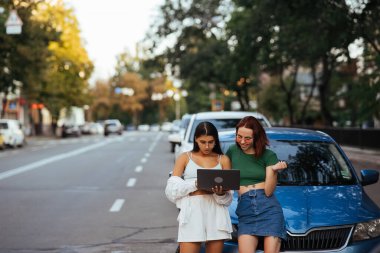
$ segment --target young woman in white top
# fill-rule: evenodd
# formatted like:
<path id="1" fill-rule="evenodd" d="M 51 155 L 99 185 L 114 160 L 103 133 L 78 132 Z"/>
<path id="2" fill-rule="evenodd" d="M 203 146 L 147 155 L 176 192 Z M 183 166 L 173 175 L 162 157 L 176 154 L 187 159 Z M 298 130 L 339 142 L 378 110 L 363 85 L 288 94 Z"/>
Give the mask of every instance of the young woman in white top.
<path id="1" fill-rule="evenodd" d="M 196 183 L 197 169 L 231 169 L 231 164 L 229 158 L 223 154 L 220 146 L 217 129 L 211 122 L 202 122 L 197 126 L 194 136 L 194 142 L 193 150 L 182 154 L 177 158 L 172 175 L 168 180 L 165 192 L 168 199 L 175 203 L 180 210 L 178 218 L 179 225 L 178 232 L 178 239 L 181 253 L 195 253 L 200 251 L 201 243 L 205 241 L 206 253 L 221 253 L 223 249 L 223 243 L 225 239 L 231 239 L 231 234 L 232 230 L 230 217 L 228 211 L 228 206 L 232 200 L 232 191 L 228 191 L 218 187 L 214 187 L 211 192 L 198 189 Z"/>

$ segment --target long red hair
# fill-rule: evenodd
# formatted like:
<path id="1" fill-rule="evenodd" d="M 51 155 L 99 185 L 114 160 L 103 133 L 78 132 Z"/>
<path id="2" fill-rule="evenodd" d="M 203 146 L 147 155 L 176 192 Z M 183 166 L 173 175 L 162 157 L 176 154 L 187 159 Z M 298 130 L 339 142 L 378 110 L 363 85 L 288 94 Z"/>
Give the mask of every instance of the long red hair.
<path id="1" fill-rule="evenodd" d="M 236 126 L 236 135 L 240 127 L 244 127 L 252 130 L 253 132 L 253 147 L 255 152 L 254 155 L 255 157 L 259 157 L 263 154 L 265 150 L 267 145 L 269 145 L 269 141 L 267 137 L 264 129 L 261 124 L 255 117 L 251 116 L 247 116 L 243 118 L 242 118 L 238 124 Z M 236 141 L 237 146 L 240 148 L 240 144 Z"/>

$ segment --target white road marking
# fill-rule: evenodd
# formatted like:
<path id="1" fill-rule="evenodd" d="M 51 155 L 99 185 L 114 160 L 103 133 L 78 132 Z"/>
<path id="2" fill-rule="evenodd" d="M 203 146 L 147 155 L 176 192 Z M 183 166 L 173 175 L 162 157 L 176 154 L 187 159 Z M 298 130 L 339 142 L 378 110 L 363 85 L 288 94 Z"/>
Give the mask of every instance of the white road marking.
<path id="1" fill-rule="evenodd" d="M 112 206 L 109 211 L 112 212 L 119 212 L 121 209 L 125 201 L 124 199 L 117 199 Z"/>
<path id="2" fill-rule="evenodd" d="M 147 161 L 147 159 L 146 158 L 142 158 L 141 161 L 141 163 L 146 163 Z"/>
<path id="3" fill-rule="evenodd" d="M 143 167 L 139 165 L 140 166 L 138 166 L 135 168 L 135 172 L 139 173 L 140 172 L 143 170 Z"/>
<path id="4" fill-rule="evenodd" d="M 110 141 L 106 141 L 82 148 L 66 153 L 54 156 L 49 158 L 43 159 L 39 161 L 23 166 L 13 169 L 0 173 L 0 180 L 2 180 L 22 173 L 33 170 L 42 166 L 61 160 L 74 156 L 84 153 L 93 149 L 95 149 L 106 145 L 110 143 Z"/>
<path id="5" fill-rule="evenodd" d="M 126 186 L 129 187 L 133 187 L 135 184 L 137 180 L 135 179 L 137 178 L 130 178 L 127 182 Z"/>
<path id="6" fill-rule="evenodd" d="M 146 153 L 145 156 L 146 157 L 150 157 L 150 153 Z"/>

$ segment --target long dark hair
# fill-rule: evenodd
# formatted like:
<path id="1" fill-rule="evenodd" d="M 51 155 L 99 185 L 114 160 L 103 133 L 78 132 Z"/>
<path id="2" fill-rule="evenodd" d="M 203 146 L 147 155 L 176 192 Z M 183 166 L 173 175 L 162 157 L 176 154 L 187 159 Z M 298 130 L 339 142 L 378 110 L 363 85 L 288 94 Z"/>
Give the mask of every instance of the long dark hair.
<path id="1" fill-rule="evenodd" d="M 264 129 L 261 124 L 255 117 L 251 116 L 247 116 L 243 118 L 242 118 L 236 127 L 236 133 L 237 135 L 239 127 L 244 127 L 252 130 L 253 132 L 253 146 L 255 154 L 254 155 L 255 157 L 259 157 L 263 154 L 265 150 L 267 145 L 269 145 L 269 141 L 267 137 Z M 237 146 L 240 148 L 240 144 L 236 141 Z"/>
<path id="2" fill-rule="evenodd" d="M 204 135 L 207 136 L 211 136 L 215 139 L 215 144 L 212 150 L 214 152 L 218 154 L 223 154 L 222 150 L 221 150 L 219 138 L 217 129 L 211 122 L 205 121 L 198 124 L 195 130 L 193 141 L 193 151 L 196 152 L 200 150 L 199 146 L 196 141 L 197 138 Z"/>

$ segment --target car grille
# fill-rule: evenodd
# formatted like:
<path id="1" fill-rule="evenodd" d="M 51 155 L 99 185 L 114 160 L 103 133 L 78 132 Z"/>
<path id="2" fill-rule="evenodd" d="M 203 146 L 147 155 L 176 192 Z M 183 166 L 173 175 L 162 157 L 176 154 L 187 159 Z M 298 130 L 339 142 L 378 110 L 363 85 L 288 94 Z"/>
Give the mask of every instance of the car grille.
<path id="1" fill-rule="evenodd" d="M 340 226 L 338 227 L 324 227 L 313 229 L 304 234 L 292 234 L 288 232 L 287 239 L 284 241 L 282 241 L 281 252 L 297 252 L 320 251 L 325 251 L 338 250 L 345 247 L 350 239 L 351 234 L 353 230 L 353 226 Z M 235 224 L 233 224 L 233 230 L 231 242 L 237 243 L 237 234 L 238 226 Z M 260 238 L 258 245 L 256 249 L 263 250 L 263 238 Z"/>
<path id="2" fill-rule="evenodd" d="M 352 232 L 353 226 L 345 226 L 343 227 L 328 227 L 315 229 L 310 231 L 306 234 L 288 234 L 287 240 L 283 241 L 281 249 L 285 251 L 293 251 L 324 250 L 328 250 L 339 249 L 345 246 L 349 239 Z"/>

